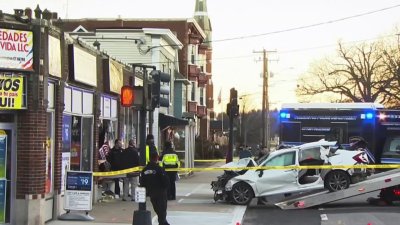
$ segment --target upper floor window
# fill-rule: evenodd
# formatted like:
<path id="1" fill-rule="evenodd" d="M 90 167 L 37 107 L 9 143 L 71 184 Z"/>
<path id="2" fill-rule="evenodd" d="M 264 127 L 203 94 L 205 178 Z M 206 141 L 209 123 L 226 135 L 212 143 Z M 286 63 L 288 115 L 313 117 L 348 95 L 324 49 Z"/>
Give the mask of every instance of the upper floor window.
<path id="1" fill-rule="evenodd" d="M 195 101 L 195 91 L 196 83 L 194 82 L 190 82 L 192 83 L 191 86 L 191 101 Z"/>
<path id="2" fill-rule="evenodd" d="M 193 45 L 191 43 L 188 47 L 188 55 L 189 59 L 188 57 L 189 64 L 196 64 L 197 58 L 198 56 L 197 45 Z"/>
<path id="3" fill-rule="evenodd" d="M 200 103 L 199 101 L 200 105 L 205 105 L 204 102 L 204 88 L 200 88 Z"/>

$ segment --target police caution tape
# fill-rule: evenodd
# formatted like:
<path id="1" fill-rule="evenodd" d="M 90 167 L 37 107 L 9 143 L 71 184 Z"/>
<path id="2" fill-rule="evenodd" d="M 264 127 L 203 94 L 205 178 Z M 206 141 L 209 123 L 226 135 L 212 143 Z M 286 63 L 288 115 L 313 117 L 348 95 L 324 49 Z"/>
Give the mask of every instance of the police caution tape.
<path id="1" fill-rule="evenodd" d="M 268 166 L 246 167 L 217 167 L 195 168 L 169 168 L 165 171 L 189 172 L 187 171 L 196 172 L 213 171 L 236 170 L 281 170 L 300 169 L 298 170 L 305 169 L 395 169 L 400 168 L 400 164 L 385 164 L 375 165 L 358 164 L 354 165 L 318 165 L 296 166 Z M 92 176 L 105 177 L 124 175 L 131 173 L 140 172 L 143 167 L 136 167 L 132 168 L 118 171 L 104 172 L 94 172 Z"/>

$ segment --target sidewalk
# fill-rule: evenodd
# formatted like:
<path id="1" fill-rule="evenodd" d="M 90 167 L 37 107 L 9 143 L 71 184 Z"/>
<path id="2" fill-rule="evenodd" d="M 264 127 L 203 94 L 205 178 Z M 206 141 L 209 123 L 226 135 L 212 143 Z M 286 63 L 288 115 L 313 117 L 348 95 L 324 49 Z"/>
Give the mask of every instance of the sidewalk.
<path id="1" fill-rule="evenodd" d="M 238 221 L 241 225 L 246 208 L 246 206 L 237 206 L 222 202 L 215 203 L 213 199 L 213 192 L 210 183 L 223 171 L 208 172 L 196 172 L 188 177 L 180 179 L 177 183 L 177 201 L 168 201 L 168 212 L 167 219 L 171 225 L 185 225 L 189 224 L 194 225 L 236 225 Z M 133 223 L 133 212 L 138 209 L 138 203 L 132 202 L 125 202 L 120 199 L 113 199 L 108 201 L 94 204 L 90 216 L 94 217 L 95 221 L 52 221 L 48 223 L 49 225 L 86 224 L 104 225 L 109 224 L 117 224 L 124 225 Z M 153 225 L 158 224 L 156 215 L 148 198 L 146 204 L 146 209 L 150 211 Z M 214 167 L 220 166 L 221 163 L 208 165 Z"/>

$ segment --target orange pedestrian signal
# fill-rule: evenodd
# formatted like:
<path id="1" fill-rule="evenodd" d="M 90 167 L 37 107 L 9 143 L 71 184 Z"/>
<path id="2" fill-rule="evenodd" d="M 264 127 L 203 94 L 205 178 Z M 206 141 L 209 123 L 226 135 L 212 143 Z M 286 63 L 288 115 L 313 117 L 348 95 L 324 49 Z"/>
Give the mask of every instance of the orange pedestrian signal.
<path id="1" fill-rule="evenodd" d="M 121 96 L 121 105 L 124 107 L 128 107 L 132 106 L 134 99 L 134 91 L 132 87 L 127 85 L 126 85 L 121 88 L 120 98 Z"/>

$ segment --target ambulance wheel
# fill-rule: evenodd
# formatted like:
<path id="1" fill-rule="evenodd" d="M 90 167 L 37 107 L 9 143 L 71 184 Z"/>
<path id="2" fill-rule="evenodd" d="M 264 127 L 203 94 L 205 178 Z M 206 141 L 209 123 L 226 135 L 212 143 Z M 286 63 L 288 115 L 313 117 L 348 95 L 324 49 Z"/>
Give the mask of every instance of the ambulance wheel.
<path id="1" fill-rule="evenodd" d="M 344 171 L 340 170 L 332 170 L 334 171 L 330 171 L 325 177 L 324 181 L 325 189 L 326 187 L 329 191 L 333 192 L 341 190 L 346 189 L 350 186 L 350 182 L 351 182 L 349 175 Z"/>
<path id="2" fill-rule="evenodd" d="M 231 202 L 237 205 L 248 205 L 251 201 L 254 196 L 254 194 L 252 188 L 247 184 L 243 182 L 240 182 L 233 185 L 231 192 Z"/>

